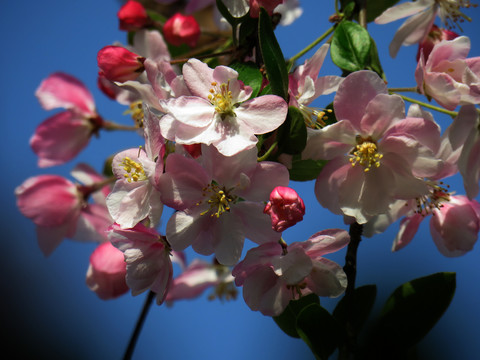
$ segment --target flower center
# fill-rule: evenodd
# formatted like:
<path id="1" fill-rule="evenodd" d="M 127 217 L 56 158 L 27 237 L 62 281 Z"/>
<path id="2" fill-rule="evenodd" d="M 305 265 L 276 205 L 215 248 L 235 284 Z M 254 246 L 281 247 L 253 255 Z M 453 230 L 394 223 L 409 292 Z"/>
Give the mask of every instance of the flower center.
<path id="1" fill-rule="evenodd" d="M 126 173 L 125 172 L 124 176 L 129 183 L 133 182 L 142 181 L 147 179 L 145 172 L 141 164 L 138 163 L 132 160 L 128 157 L 125 157 L 121 164 Z"/>
<path id="2" fill-rule="evenodd" d="M 203 194 L 204 198 L 208 197 L 207 203 L 209 204 L 209 208 L 201 213 L 202 216 L 210 212 L 210 216 L 214 216 L 218 218 L 224 213 L 230 211 L 230 203 L 235 202 L 238 198 L 234 195 L 229 194 L 232 189 L 228 190 L 227 191 L 224 187 L 220 188 L 217 184 L 213 183 L 203 189 Z M 196 204 L 199 205 L 203 202 L 201 201 Z"/>
<path id="3" fill-rule="evenodd" d="M 352 166 L 359 164 L 364 166 L 364 171 L 367 172 L 373 167 L 379 168 L 380 164 L 380 160 L 383 156 L 383 154 L 378 153 L 378 149 L 376 144 L 374 140 L 370 137 L 365 139 L 360 136 L 357 136 L 357 144 L 355 148 L 351 151 L 351 157 L 349 160 Z"/>
<path id="4" fill-rule="evenodd" d="M 466 20 L 471 22 L 471 18 L 462 13 L 459 9 L 464 8 L 477 7 L 477 4 L 473 4 L 468 0 L 436 0 L 436 1 L 440 7 L 440 15 L 446 27 L 450 29 L 455 28 L 455 24 L 461 30 L 463 29 L 457 24 L 463 22 Z"/>
<path id="5" fill-rule="evenodd" d="M 129 109 L 124 112 L 124 116 L 130 114 L 135 123 L 135 125 L 139 128 L 143 128 L 144 114 L 143 110 L 142 101 L 135 101 L 130 104 Z"/>
<path id="6" fill-rule="evenodd" d="M 232 93 L 229 89 L 229 80 L 226 84 L 224 83 L 218 86 L 216 82 L 211 83 L 212 87 L 209 91 L 208 99 L 215 108 L 216 112 L 221 115 L 222 119 L 226 116 L 236 116 L 234 110 L 234 104 L 233 100 Z"/>
<path id="7" fill-rule="evenodd" d="M 428 215 L 430 213 L 435 209 L 440 209 L 444 205 L 441 203 L 450 201 L 450 197 L 451 193 L 448 191 L 449 185 L 445 185 L 443 182 L 439 182 L 427 180 L 427 184 L 430 188 L 429 194 L 423 196 L 416 199 L 416 208 L 415 212 L 424 216 Z"/>

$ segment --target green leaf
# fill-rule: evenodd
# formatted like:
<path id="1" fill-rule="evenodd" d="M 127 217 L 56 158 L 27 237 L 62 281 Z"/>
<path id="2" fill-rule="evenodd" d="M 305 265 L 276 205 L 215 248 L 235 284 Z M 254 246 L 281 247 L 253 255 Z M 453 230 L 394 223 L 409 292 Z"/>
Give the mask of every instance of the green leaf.
<path id="1" fill-rule="evenodd" d="M 339 325 L 335 318 L 326 310 L 318 304 L 311 304 L 303 309 L 297 316 L 297 332 L 300 336 L 307 344 L 315 355 L 317 359 L 327 359 L 339 345 L 341 336 L 341 330 Z"/>
<path id="2" fill-rule="evenodd" d="M 278 145 L 281 153 L 292 154 L 290 155 L 300 154 L 306 146 L 307 132 L 304 118 L 302 113 L 296 107 L 290 106 L 288 109 L 287 117 L 285 121 L 279 129 Z"/>
<path id="3" fill-rule="evenodd" d="M 159 22 L 163 24 L 168 20 L 165 16 L 153 10 L 147 9 L 146 10 L 147 14 L 149 18 L 155 21 Z"/>
<path id="4" fill-rule="evenodd" d="M 366 68 L 370 70 L 375 71 L 379 76 L 383 78 L 384 74 L 380 61 L 377 48 L 375 41 L 371 38 L 371 45 L 367 62 Z"/>
<path id="5" fill-rule="evenodd" d="M 238 79 L 242 81 L 246 85 L 250 86 L 253 90 L 252 93 L 251 98 L 256 97 L 260 91 L 263 79 L 263 76 L 257 66 L 252 62 L 245 63 L 236 63 L 228 65 L 239 73 Z"/>
<path id="6" fill-rule="evenodd" d="M 288 98 L 288 87 L 289 81 L 287 68 L 283 54 L 276 38 L 274 32 L 270 16 L 268 14 L 265 9 L 261 8 L 259 18 L 259 31 L 258 29 L 259 44 L 267 75 L 273 93 L 287 100 Z"/>
<path id="7" fill-rule="evenodd" d="M 302 160 L 300 154 L 293 156 L 292 162 L 292 166 L 289 170 L 290 180 L 295 181 L 308 181 L 316 179 L 327 162 L 328 161 L 322 160 L 316 160 L 308 159 Z"/>
<path id="8" fill-rule="evenodd" d="M 373 307 L 377 292 L 376 285 L 364 285 L 366 286 L 359 287 L 354 290 L 353 297 L 353 315 L 352 324 L 356 333 L 359 333 L 366 321 Z M 339 301 L 332 315 L 339 321 L 340 324 L 346 324 L 349 315 L 345 296 Z"/>
<path id="9" fill-rule="evenodd" d="M 232 16 L 225 5 L 224 5 L 223 1 L 219 0 L 216 0 L 216 4 L 218 9 L 220 13 L 227 21 L 232 27 L 236 27 L 236 26 L 238 23 L 238 19 Z"/>
<path id="10" fill-rule="evenodd" d="M 455 273 L 449 272 L 442 272 L 413 280 L 406 283 L 397 288 L 387 300 L 374 333 L 376 346 L 381 343 L 385 349 L 406 349 L 414 345 L 424 337 L 433 327 L 447 309 L 454 295 L 456 284 Z"/>
<path id="11" fill-rule="evenodd" d="M 277 325 L 288 335 L 296 338 L 300 337 L 297 332 L 296 327 L 297 315 L 306 307 L 312 304 L 320 304 L 319 297 L 313 293 L 296 300 L 291 300 L 286 308 L 282 314 L 273 318 Z"/>
<path id="12" fill-rule="evenodd" d="M 371 22 L 375 20 L 375 18 L 382 14 L 384 11 L 393 6 L 400 1 L 398 0 L 368 0 L 367 3 L 367 10 L 366 8 L 367 16 L 367 22 Z"/>
<path id="13" fill-rule="evenodd" d="M 371 41 L 367 30 L 356 23 L 349 21 L 342 21 L 337 27 L 334 32 L 331 44 L 330 52 L 332 60 L 337 66 L 346 71 L 352 72 L 364 69 L 366 61 L 370 51 Z"/>

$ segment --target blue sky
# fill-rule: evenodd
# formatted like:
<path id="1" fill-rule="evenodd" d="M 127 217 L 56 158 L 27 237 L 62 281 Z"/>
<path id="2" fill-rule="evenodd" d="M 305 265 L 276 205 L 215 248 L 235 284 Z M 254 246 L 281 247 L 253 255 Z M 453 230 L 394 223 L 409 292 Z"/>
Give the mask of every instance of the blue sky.
<path id="1" fill-rule="evenodd" d="M 106 157 L 118 151 L 141 144 L 141 138 L 131 133 L 102 133 L 100 139 L 92 139 L 90 146 L 74 161 L 55 168 L 39 169 L 28 142 L 38 124 L 52 114 L 41 109 L 33 93 L 43 79 L 56 70 L 67 72 L 81 79 L 94 94 L 98 110 L 105 118 L 127 124 L 131 120 L 121 113 L 126 109 L 106 98 L 96 87 L 97 62 L 96 55 L 99 49 L 116 41 L 125 42 L 125 33 L 118 31 L 116 13 L 121 3 L 113 0 L 71 2 L 56 0 L 45 0 L 41 2 L 2 2 L 0 7 L 3 17 L 0 27 L 3 36 L 1 97 L 2 127 L 6 137 L 0 144 L 6 173 L 1 179 L 4 204 L 2 220 L 4 257 L 0 263 L 3 276 L 0 281 L 3 290 L 1 312 L 3 330 L 9 332 L 1 338 L 19 351 L 29 348 L 33 358 L 104 359 L 121 358 L 144 300 L 144 295 L 133 297 L 129 294 L 112 301 L 100 301 L 84 284 L 89 257 L 95 245 L 66 241 L 48 258 L 44 257 L 37 246 L 33 224 L 16 210 L 13 189 L 28 177 L 48 173 L 66 176 L 77 162 L 87 162 L 100 171 Z M 206 301 L 206 296 L 192 301 L 181 301 L 169 308 L 164 306 L 152 308 L 138 343 L 134 359 L 257 359 L 312 358 L 305 343 L 283 334 L 269 318 L 249 310 L 240 294 L 236 301 L 223 303 Z M 389 293 L 405 281 L 440 271 L 457 271 L 457 292 L 447 313 L 420 345 L 426 355 L 438 350 L 436 359 L 467 358 L 480 352 L 478 338 L 480 279 L 478 246 L 461 258 L 447 259 L 438 252 L 431 240 L 426 222 L 410 245 L 396 254 L 389 251 L 397 226 L 392 226 L 385 234 L 362 241 L 358 255 L 358 285 L 375 283 L 379 288 L 375 311 L 379 310 Z M 286 57 L 292 56 L 329 28 L 328 16 L 333 13 L 333 1 L 301 1 L 305 14 L 291 26 L 277 29 L 278 39 Z M 400 22 L 382 26 L 370 24 L 369 29 L 376 42 L 391 87 L 415 86 L 414 77 L 416 46 L 401 49 L 396 59 L 391 59 L 387 52 L 388 44 Z M 292 184 L 305 201 L 307 211 L 304 221 L 284 234 L 287 242 L 304 240 L 318 230 L 334 227 L 345 228 L 341 217 L 331 215 L 318 204 L 313 193 L 313 182 Z M 478 34 L 478 21 L 462 25 L 466 35 Z M 339 70 L 327 60 L 320 75 L 339 74 Z M 480 56 L 480 40 L 472 37 L 471 56 Z M 449 183 L 458 194 L 464 194 L 460 179 L 455 177 Z M 443 128 L 449 124 L 449 117 L 434 115 Z M 322 299 L 322 303 L 328 310 L 334 307 L 336 300 Z M 344 251 L 329 257 L 343 265 Z M 478 8 L 467 13 L 474 19 L 480 21 L 480 12 Z M 324 107 L 332 99 L 327 97 L 316 103 Z"/>

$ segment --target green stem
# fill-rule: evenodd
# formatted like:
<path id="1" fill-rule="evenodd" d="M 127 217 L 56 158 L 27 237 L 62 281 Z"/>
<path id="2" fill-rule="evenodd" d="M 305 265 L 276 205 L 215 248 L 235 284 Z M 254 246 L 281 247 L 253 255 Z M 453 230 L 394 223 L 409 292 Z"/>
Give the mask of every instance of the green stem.
<path id="1" fill-rule="evenodd" d="M 416 87 L 401 87 L 397 88 L 389 88 L 388 91 L 391 92 L 413 92 L 418 93 L 418 88 Z"/>
<path id="2" fill-rule="evenodd" d="M 294 62 L 305 54 L 312 49 L 318 44 L 331 34 L 334 30 L 334 26 L 328 29 L 328 30 L 309 45 L 306 47 L 301 51 L 289 59 L 288 65 L 287 68 L 289 69 L 293 66 Z"/>
<path id="3" fill-rule="evenodd" d="M 259 162 L 266 160 L 271 154 L 277 145 L 278 143 L 276 140 L 271 146 L 265 153 L 265 154 L 258 158 L 257 159 L 258 163 Z"/>
<path id="4" fill-rule="evenodd" d="M 138 319 L 133 333 L 131 337 L 126 351 L 124 355 L 123 360 L 130 360 L 133 354 L 137 340 L 146 318 L 146 316 L 156 294 L 154 292 L 150 291 L 147 296 L 140 315 Z"/>
<path id="5" fill-rule="evenodd" d="M 414 103 L 426 108 L 440 112 L 448 115 L 452 117 L 452 118 L 457 116 L 459 112 L 451 111 L 447 110 L 430 104 L 411 98 L 398 94 L 403 100 L 413 103 Z"/>
<path id="6" fill-rule="evenodd" d="M 366 6 L 367 0 L 357 0 L 357 2 L 360 8 L 359 13 L 359 24 L 365 29 L 367 29 L 367 17 Z"/>
<path id="7" fill-rule="evenodd" d="M 104 121 L 103 125 L 103 129 L 110 131 L 115 130 L 135 131 L 139 130 L 138 129 L 138 127 L 134 126 L 129 126 L 118 124 L 114 122 L 110 121 Z"/>

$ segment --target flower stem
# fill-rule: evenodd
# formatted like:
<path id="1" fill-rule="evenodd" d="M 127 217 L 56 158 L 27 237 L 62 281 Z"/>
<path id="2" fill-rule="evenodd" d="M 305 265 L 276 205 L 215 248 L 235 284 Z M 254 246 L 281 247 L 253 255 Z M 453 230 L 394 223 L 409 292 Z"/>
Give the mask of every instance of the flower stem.
<path id="1" fill-rule="evenodd" d="M 135 131 L 139 130 L 138 129 L 138 127 L 134 126 L 129 126 L 123 125 L 110 121 L 104 121 L 103 125 L 103 129 L 110 131 L 115 130 Z"/>
<path id="2" fill-rule="evenodd" d="M 276 140 L 265 153 L 265 154 L 258 158 L 257 159 L 258 163 L 259 162 L 266 160 L 270 155 L 273 151 L 277 145 L 278 143 Z"/>
<path id="3" fill-rule="evenodd" d="M 347 250 L 344 269 L 347 277 L 348 284 L 345 293 L 345 299 L 347 312 L 346 317 L 347 318 L 346 325 L 346 338 L 344 344 L 339 350 L 339 359 L 346 360 L 350 358 L 350 354 L 355 354 L 357 346 L 357 335 L 353 324 L 355 315 L 355 301 L 354 296 L 356 275 L 357 263 L 357 251 L 360 243 L 363 230 L 363 225 L 356 223 L 351 224 L 349 229 L 350 241 Z"/>
<path id="4" fill-rule="evenodd" d="M 367 0 L 357 0 L 357 4 L 358 4 L 360 8 L 359 13 L 359 24 L 365 29 L 367 29 L 367 13 L 366 8 L 367 4 Z"/>
<path id="5" fill-rule="evenodd" d="M 418 93 L 418 88 L 416 87 L 401 87 L 397 88 L 389 88 L 388 91 L 391 92 L 413 92 Z"/>
<path id="6" fill-rule="evenodd" d="M 430 104 L 411 98 L 398 94 L 403 100 L 420 105 L 420 106 L 433 110 L 446 114 L 452 117 L 456 117 L 458 114 L 458 112 L 452 111 L 447 110 Z"/>
<path id="7" fill-rule="evenodd" d="M 328 30 L 309 45 L 306 47 L 301 51 L 289 59 L 288 65 L 287 68 L 289 69 L 293 66 L 294 62 L 305 54 L 312 49 L 318 44 L 322 41 L 334 31 L 334 26 L 328 29 Z"/>
<path id="8" fill-rule="evenodd" d="M 141 330 L 145 321 L 147 314 L 155 296 L 154 292 L 150 291 L 148 294 L 143 306 L 141 313 L 138 319 L 133 333 L 131 337 L 126 351 L 124 355 L 123 360 L 130 360 L 133 354 L 133 352 Z"/>
<path id="9" fill-rule="evenodd" d="M 226 55 L 232 54 L 235 51 L 232 49 L 228 50 L 227 50 L 215 53 L 208 54 L 204 55 L 199 55 L 195 57 L 198 59 L 207 59 L 221 56 Z M 170 64 L 176 64 L 188 62 L 187 61 L 191 58 L 187 57 L 185 58 L 178 59 L 172 60 L 171 59 Z"/>

